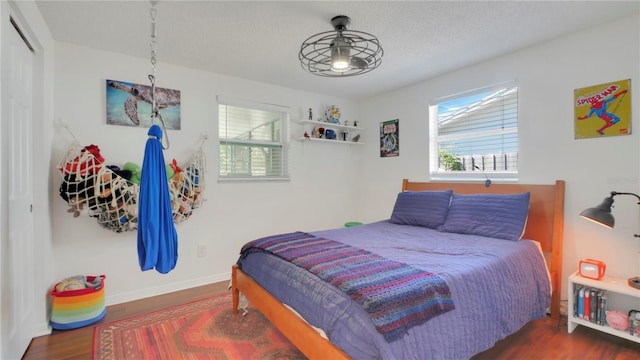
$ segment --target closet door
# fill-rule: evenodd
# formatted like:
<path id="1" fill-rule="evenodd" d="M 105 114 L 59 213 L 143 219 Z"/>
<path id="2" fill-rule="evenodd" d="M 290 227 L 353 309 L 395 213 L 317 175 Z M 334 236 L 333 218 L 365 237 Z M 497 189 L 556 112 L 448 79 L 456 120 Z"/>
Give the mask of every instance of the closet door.
<path id="1" fill-rule="evenodd" d="M 0 177 L 2 206 L 2 248 L 0 261 L 1 271 L 2 339 L 0 358 L 7 359 L 20 359 L 32 339 L 35 330 L 34 307 L 35 303 L 33 281 L 35 271 L 34 267 L 33 194 L 32 110 L 33 88 L 33 71 L 34 57 L 32 49 L 17 22 L 12 16 L 11 7 L 4 2 L 0 11 L 2 18 L 1 58 L 2 70 L 2 126 L 1 130 L 2 142 L 2 177 Z"/>

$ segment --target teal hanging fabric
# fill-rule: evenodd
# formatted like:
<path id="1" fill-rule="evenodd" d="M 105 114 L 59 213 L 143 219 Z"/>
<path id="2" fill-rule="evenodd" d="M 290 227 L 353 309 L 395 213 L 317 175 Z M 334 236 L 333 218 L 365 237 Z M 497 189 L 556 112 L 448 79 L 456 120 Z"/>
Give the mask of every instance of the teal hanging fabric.
<path id="1" fill-rule="evenodd" d="M 146 144 L 141 176 L 138 210 L 138 253 L 141 270 L 146 271 L 154 268 L 160 273 L 166 274 L 174 268 L 177 262 L 178 254 L 177 233 L 174 225 L 167 177 L 161 141 L 163 133 L 159 125 L 153 125 L 148 132 L 149 137 Z"/>

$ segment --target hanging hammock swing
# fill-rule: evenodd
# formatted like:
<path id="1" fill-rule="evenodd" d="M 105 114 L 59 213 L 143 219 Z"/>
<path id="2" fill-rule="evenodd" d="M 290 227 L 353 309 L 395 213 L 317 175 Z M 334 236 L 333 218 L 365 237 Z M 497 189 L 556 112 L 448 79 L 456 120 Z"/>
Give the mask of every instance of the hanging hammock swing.
<path id="1" fill-rule="evenodd" d="M 58 166 L 62 176 L 62 183 L 60 187 L 60 195 L 69 205 L 69 211 L 77 217 L 82 213 L 95 218 L 102 227 L 118 232 L 137 230 L 138 224 L 140 190 L 143 171 L 139 165 L 129 162 L 122 167 L 106 164 L 97 145 L 81 146 L 71 131 L 67 128 L 74 140 Z M 204 189 L 204 177 L 206 160 L 202 147 L 208 136 L 203 135 L 201 143 L 186 166 L 179 167 L 175 159 L 167 166 L 162 165 L 166 175 L 173 222 L 178 224 L 189 218 L 193 210 L 199 207 L 203 200 L 201 194 Z M 152 74 L 148 76 L 151 83 L 151 120 L 152 126 L 149 130 L 149 137 L 145 151 L 145 161 L 148 154 L 147 148 L 151 144 L 158 144 L 156 156 L 162 157 L 162 149 L 169 149 L 169 138 L 165 135 L 166 148 L 163 143 L 162 132 L 154 120 L 159 119 L 166 134 L 165 125 L 156 103 L 155 83 L 156 65 L 156 38 L 155 27 L 157 15 L 156 1 L 151 1 L 151 62 Z"/>
<path id="2" fill-rule="evenodd" d="M 185 169 L 180 169 L 174 159 L 170 166 L 166 166 L 163 151 L 169 148 L 169 142 L 164 121 L 157 107 L 155 87 L 156 61 L 156 34 L 157 0 L 151 0 L 151 56 L 152 74 L 148 76 L 151 83 L 151 123 L 145 148 L 142 169 L 126 164 L 122 170 L 118 167 L 105 165 L 99 148 L 95 145 L 90 145 L 83 148 L 76 147 L 69 150 L 59 166 L 63 179 L 59 194 L 68 202 L 70 209 L 76 216 L 85 211 L 91 216 L 96 217 L 100 225 L 117 232 L 137 230 L 137 243 L 139 264 L 142 271 L 153 269 L 164 275 L 175 268 L 178 256 L 178 239 L 175 224 L 183 221 L 189 217 L 192 211 L 201 204 L 204 185 L 205 158 L 201 146 Z M 163 143 L 163 129 L 165 133 L 166 148 Z M 162 125 L 162 129 L 155 123 L 157 118 Z"/>

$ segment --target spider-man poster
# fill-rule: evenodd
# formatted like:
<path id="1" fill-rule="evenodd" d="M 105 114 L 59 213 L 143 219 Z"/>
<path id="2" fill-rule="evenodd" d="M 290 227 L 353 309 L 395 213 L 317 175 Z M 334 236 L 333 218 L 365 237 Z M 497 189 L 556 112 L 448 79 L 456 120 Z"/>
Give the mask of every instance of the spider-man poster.
<path id="1" fill-rule="evenodd" d="M 575 139 L 631 134 L 631 94 L 630 79 L 618 81 L 574 90 L 575 122 Z"/>

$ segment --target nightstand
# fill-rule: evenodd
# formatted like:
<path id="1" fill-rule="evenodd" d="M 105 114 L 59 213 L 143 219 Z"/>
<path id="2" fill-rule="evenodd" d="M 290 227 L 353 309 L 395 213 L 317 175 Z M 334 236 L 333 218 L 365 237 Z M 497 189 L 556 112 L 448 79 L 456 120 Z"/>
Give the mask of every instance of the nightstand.
<path id="1" fill-rule="evenodd" d="M 633 336 L 627 331 L 617 330 L 607 325 L 604 315 L 602 313 L 602 324 L 583 319 L 576 316 L 576 295 L 580 287 L 600 290 L 607 296 L 607 303 L 606 310 L 619 310 L 626 314 L 631 310 L 640 310 L 640 289 L 636 289 L 628 285 L 627 279 L 605 276 L 600 281 L 582 277 L 577 272 L 568 277 L 568 302 L 567 315 L 568 321 L 567 325 L 569 334 L 579 325 L 581 325 L 636 342 L 640 344 L 640 337 Z"/>

